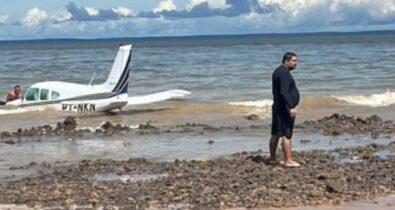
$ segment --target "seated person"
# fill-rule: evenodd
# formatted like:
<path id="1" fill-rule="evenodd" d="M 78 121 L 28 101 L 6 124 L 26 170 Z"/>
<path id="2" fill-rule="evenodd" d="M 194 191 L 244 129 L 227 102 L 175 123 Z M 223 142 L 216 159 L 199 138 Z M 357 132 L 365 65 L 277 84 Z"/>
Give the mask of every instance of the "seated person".
<path id="1" fill-rule="evenodd" d="M 20 85 L 16 85 L 14 88 L 14 90 L 9 92 L 7 95 L 7 102 L 13 101 L 21 98 L 22 97 L 21 90 L 21 89 Z"/>

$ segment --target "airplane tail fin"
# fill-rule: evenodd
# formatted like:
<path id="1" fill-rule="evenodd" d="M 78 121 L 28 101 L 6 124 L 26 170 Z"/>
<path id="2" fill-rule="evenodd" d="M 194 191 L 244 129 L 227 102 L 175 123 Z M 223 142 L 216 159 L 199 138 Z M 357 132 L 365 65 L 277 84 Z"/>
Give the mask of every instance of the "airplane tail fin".
<path id="1" fill-rule="evenodd" d="M 105 83 L 103 84 L 105 89 L 109 89 L 110 90 L 114 93 L 127 93 L 128 91 L 129 77 L 131 69 L 131 65 L 132 45 L 122 45 L 124 46 L 120 46 L 109 75 Z"/>

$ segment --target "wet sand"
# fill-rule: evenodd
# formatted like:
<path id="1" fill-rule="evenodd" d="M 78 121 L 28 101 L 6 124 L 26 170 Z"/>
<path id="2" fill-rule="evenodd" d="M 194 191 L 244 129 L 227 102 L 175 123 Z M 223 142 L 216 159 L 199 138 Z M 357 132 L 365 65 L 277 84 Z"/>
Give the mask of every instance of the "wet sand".
<path id="1" fill-rule="evenodd" d="M 169 126 L 191 122 L 207 124 L 214 126 L 240 126 L 247 122 L 244 117 L 251 114 L 259 116 L 258 122 L 263 123 L 270 123 L 271 114 L 270 110 L 271 106 L 258 107 L 232 106 L 225 102 L 218 102 L 214 103 L 204 102 L 194 102 L 179 100 L 175 100 L 140 106 L 133 106 L 125 107 L 121 113 L 114 112 L 113 114 L 103 113 L 84 115 L 73 113 L 56 112 L 52 110 L 48 110 L 37 112 L 29 112 L 20 114 L 0 115 L 0 121 L 2 124 L 0 131 L 6 131 L 15 130 L 19 128 L 29 128 L 33 126 L 48 124 L 54 125 L 68 116 L 78 117 L 79 127 L 99 127 L 103 122 L 110 121 L 113 123 L 120 123 L 124 125 L 134 126 L 151 121 L 160 126 L 165 125 Z M 395 105 L 391 105 L 386 107 L 365 107 L 349 105 L 331 99 L 327 105 L 312 99 L 308 100 L 304 99 L 299 108 L 300 113 L 297 119 L 298 123 L 308 120 L 315 120 L 336 113 L 344 113 L 353 116 L 367 117 L 376 114 L 384 120 L 391 120 L 395 119 L 395 112 L 393 112 Z M 42 117 L 44 113 L 45 117 Z"/>

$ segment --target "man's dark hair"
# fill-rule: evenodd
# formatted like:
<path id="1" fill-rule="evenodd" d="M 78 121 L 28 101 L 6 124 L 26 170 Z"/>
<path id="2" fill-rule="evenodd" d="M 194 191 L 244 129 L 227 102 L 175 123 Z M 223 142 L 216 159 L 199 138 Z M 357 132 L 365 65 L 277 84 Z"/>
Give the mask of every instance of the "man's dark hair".
<path id="1" fill-rule="evenodd" d="M 297 57 L 297 55 L 295 53 L 291 52 L 286 52 L 283 57 L 282 62 L 283 63 L 285 63 L 285 61 L 288 61 L 292 59 L 292 57 Z"/>
<path id="2" fill-rule="evenodd" d="M 14 89 L 19 88 L 20 90 L 21 86 L 19 85 L 15 85 Z"/>

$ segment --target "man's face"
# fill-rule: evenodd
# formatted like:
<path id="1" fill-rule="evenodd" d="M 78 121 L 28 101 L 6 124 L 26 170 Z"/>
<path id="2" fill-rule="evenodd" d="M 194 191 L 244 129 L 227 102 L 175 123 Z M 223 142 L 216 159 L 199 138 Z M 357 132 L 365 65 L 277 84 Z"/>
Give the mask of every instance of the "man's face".
<path id="1" fill-rule="evenodd" d="M 285 62 L 285 63 L 289 70 L 292 70 L 296 68 L 298 63 L 298 58 L 295 56 L 294 56 L 289 60 Z"/>
<path id="2" fill-rule="evenodd" d="M 14 90 L 16 94 L 19 94 L 20 92 L 20 87 L 15 87 Z"/>

